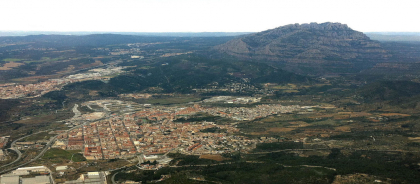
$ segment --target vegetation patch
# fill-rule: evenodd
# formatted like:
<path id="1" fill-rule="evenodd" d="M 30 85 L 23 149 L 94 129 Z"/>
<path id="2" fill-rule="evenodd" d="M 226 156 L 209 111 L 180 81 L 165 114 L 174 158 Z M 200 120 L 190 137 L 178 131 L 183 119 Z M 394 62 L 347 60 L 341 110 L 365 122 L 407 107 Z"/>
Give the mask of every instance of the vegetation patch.
<path id="1" fill-rule="evenodd" d="M 185 165 L 203 165 L 219 163 L 216 160 L 212 159 L 200 158 L 200 156 L 192 155 L 185 155 L 177 153 L 173 154 L 169 154 L 168 156 L 174 159 L 170 162 L 170 165 L 176 165 L 180 166 Z"/>
<path id="2" fill-rule="evenodd" d="M 20 121 L 16 121 L 13 123 L 26 124 L 36 124 L 47 123 L 55 121 L 69 118 L 74 115 L 72 112 L 62 112 L 55 114 L 51 114 L 43 115 L 35 117 L 27 117 L 26 119 L 18 120 Z"/>
<path id="3" fill-rule="evenodd" d="M 226 160 L 226 158 L 221 155 L 200 155 L 201 156 L 198 158 L 202 159 L 206 159 L 218 161 L 218 162 Z"/>
<path id="4" fill-rule="evenodd" d="M 272 128 L 268 128 L 265 132 L 261 132 L 261 133 L 268 134 L 273 133 L 288 132 L 295 130 L 297 128 L 291 128 L 275 127 L 270 127 Z"/>
<path id="5" fill-rule="evenodd" d="M 327 169 L 321 168 L 297 167 L 285 167 L 279 164 L 269 163 L 245 163 L 241 162 L 239 163 L 229 164 L 203 168 L 202 174 L 204 175 L 206 180 L 217 182 L 228 183 L 246 183 L 244 184 L 253 183 L 309 183 L 307 184 L 316 183 L 330 183 L 334 176 L 335 172 Z"/>
<path id="6" fill-rule="evenodd" d="M 21 61 L 24 59 L 12 58 L 6 58 L 1 61 L 10 62 L 16 62 Z"/>
<path id="7" fill-rule="evenodd" d="M 77 162 L 86 161 L 86 158 L 80 153 L 80 150 L 71 151 L 69 150 L 64 150 L 56 148 L 51 148 L 43 155 L 42 159 L 50 160 L 52 162 L 56 163 L 67 162 L 71 160 L 74 162 Z"/>
<path id="8" fill-rule="evenodd" d="M 204 133 L 224 133 L 228 131 L 225 129 L 221 129 L 217 127 L 211 127 L 213 128 L 209 128 L 201 130 L 200 131 Z"/>
<path id="9" fill-rule="evenodd" d="M 17 63 L 13 61 L 9 61 L 11 62 L 5 63 L 1 68 L 0 66 L 0 70 L 9 70 L 13 68 L 19 67 L 20 66 L 25 64 L 21 63 Z"/>
<path id="10" fill-rule="evenodd" d="M 218 116 L 214 116 L 206 113 L 196 113 L 198 114 L 193 114 L 195 115 L 181 117 L 173 121 L 176 122 L 200 122 L 205 121 L 210 122 L 214 122 L 217 124 L 225 124 L 233 121 L 230 119 Z"/>
<path id="11" fill-rule="evenodd" d="M 412 116 L 408 114 L 396 113 L 384 113 L 379 115 L 389 117 L 396 116 L 407 117 Z"/>
<path id="12" fill-rule="evenodd" d="M 327 167 L 336 169 L 336 174 L 343 175 L 358 173 L 363 173 L 384 178 L 391 178 L 394 183 L 415 183 L 420 180 L 417 169 L 418 168 L 417 163 L 412 163 L 412 159 L 416 159 L 417 155 L 413 155 L 389 154 L 385 152 L 356 151 L 348 156 L 344 156 L 339 149 L 333 149 L 327 157 L 314 156 L 304 157 L 300 157 L 295 154 L 282 152 L 266 154 L 264 157 L 260 157 L 259 160 L 265 160 L 272 163 L 279 163 L 292 166 L 303 165 L 309 165 Z"/>
<path id="13" fill-rule="evenodd" d="M 54 134 L 50 134 L 47 132 L 43 132 L 35 134 L 34 134 L 24 139 L 24 141 L 31 141 L 44 140 L 48 140 L 52 137 L 56 135 Z"/>
<path id="14" fill-rule="evenodd" d="M 289 141 L 291 142 L 283 142 L 267 143 L 263 143 L 257 144 L 256 149 L 254 149 L 255 152 L 262 151 L 273 151 L 277 150 L 294 149 L 303 149 L 303 142 L 293 142 Z"/>

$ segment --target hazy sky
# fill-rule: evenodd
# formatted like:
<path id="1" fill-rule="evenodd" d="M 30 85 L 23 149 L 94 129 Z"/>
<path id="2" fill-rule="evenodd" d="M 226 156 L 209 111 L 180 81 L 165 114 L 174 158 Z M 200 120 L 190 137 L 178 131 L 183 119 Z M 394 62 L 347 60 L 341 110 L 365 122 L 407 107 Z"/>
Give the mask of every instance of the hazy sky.
<path id="1" fill-rule="evenodd" d="M 256 32 L 294 23 L 327 22 L 338 22 L 343 23 L 356 30 L 364 32 L 382 31 L 395 32 L 420 32 L 420 26 L 418 18 L 420 14 L 420 1 L 411 0 L 272 0 L 0 0 L 0 31 L 7 31 L 102 31 L 125 32 Z"/>

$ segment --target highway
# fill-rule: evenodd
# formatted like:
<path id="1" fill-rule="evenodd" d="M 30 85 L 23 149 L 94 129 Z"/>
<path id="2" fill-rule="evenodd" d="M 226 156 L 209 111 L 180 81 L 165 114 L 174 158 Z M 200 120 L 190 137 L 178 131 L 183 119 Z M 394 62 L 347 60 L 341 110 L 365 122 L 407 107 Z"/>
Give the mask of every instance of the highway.
<path id="1" fill-rule="evenodd" d="M 16 169 L 24 166 L 35 161 L 41 157 L 55 141 L 56 137 L 58 137 L 58 135 L 55 136 L 48 142 L 40 153 L 35 157 L 29 161 L 25 163 L 15 166 L 6 170 L 0 171 L 0 174 L 6 173 Z M 13 161 L 15 162 L 18 160 Z"/>
<path id="2" fill-rule="evenodd" d="M 6 164 L 2 166 L 0 166 L 0 168 L 2 168 L 13 164 L 20 160 L 22 155 L 20 151 L 15 148 L 8 148 L 9 150 L 13 150 L 14 151 L 18 154 L 18 158 L 13 161 L 13 162 Z"/>
<path id="3" fill-rule="evenodd" d="M 16 169 L 24 166 L 35 161 L 41 157 L 43 156 L 43 155 L 48 149 L 51 145 L 53 145 L 56 139 L 59 135 L 55 135 L 57 136 L 52 137 L 49 142 L 45 145 L 41 152 L 35 157 L 29 161 L 25 163 L 15 166 L 6 170 L 0 171 L 0 174 L 6 173 Z M 28 135 L 15 140 L 12 144 L 11 147 L 18 151 L 18 153 L 19 157 L 13 162 L 6 165 L 0 167 L 3 167 L 14 164 L 16 162 L 21 158 L 21 154 L 20 151 L 15 148 L 14 145 L 17 141 L 27 137 L 33 135 L 33 134 L 29 135 Z M 78 128 L 83 125 L 78 125 L 66 131 L 70 131 L 76 128 Z M 40 133 L 40 132 L 38 132 L 34 134 Z M 47 131 L 51 131 L 49 130 L 45 130 Z M 40 131 L 42 132 L 46 132 L 44 131 Z"/>
<path id="4" fill-rule="evenodd" d="M 18 158 L 16 159 L 12 162 L 8 164 L 1 166 L 0 167 L 1 168 L 6 167 L 15 163 L 21 159 L 22 155 L 22 154 L 15 146 L 16 142 L 23 139 L 35 134 L 42 133 L 40 132 L 44 132 L 46 131 L 41 131 L 33 134 L 27 135 L 23 137 L 19 138 L 15 140 L 11 143 L 11 147 L 7 149 L 15 151 L 18 155 Z M 48 131 L 50 130 L 45 130 Z"/>

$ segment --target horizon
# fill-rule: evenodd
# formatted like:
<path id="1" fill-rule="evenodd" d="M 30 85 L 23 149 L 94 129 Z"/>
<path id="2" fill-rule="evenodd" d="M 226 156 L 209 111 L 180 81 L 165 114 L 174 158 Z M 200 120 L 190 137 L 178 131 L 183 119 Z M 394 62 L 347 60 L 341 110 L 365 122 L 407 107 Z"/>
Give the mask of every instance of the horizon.
<path id="1" fill-rule="evenodd" d="M 79 36 L 97 34 L 113 34 L 128 35 L 151 36 L 176 36 L 189 35 L 187 34 L 193 35 L 216 36 L 235 36 L 247 34 L 258 33 L 256 32 L 210 32 L 206 31 L 200 32 L 135 32 L 127 31 L 123 32 L 113 31 L 46 31 L 18 30 L 6 31 L 0 30 L 0 37 L 9 36 L 21 36 L 44 35 L 70 35 Z M 367 34 L 378 34 L 392 36 L 420 36 L 420 32 L 393 32 L 380 31 L 376 32 L 361 32 Z"/>
<path id="2" fill-rule="evenodd" d="M 312 1 L 308 0 L 295 1 L 287 0 L 279 2 L 272 0 L 227 0 L 223 1 L 217 0 L 179 0 L 175 1 L 167 0 L 161 0 L 157 1 L 149 0 L 138 1 L 134 0 L 124 0 L 120 1 L 112 0 L 75 0 L 70 2 L 62 0 L 40 0 L 36 1 L 26 0 L 0 1 L 0 16 L 8 18 L 2 21 L 0 30 L 4 32 L 9 31 L 41 31 L 64 32 L 258 32 L 294 23 L 327 22 L 338 22 L 346 24 L 354 30 L 362 32 L 420 32 L 420 25 L 413 23 L 412 19 L 417 16 L 418 3 L 407 0 L 393 1 L 385 1 L 374 0 L 370 1 L 356 0 L 350 3 L 331 0 Z"/>

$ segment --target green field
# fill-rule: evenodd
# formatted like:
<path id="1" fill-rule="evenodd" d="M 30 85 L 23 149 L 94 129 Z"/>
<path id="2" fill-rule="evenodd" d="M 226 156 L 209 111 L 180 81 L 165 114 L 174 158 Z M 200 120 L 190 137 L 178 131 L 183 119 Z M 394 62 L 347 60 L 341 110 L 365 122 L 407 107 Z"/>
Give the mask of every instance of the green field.
<path id="1" fill-rule="evenodd" d="M 5 58 L 7 59 L 3 59 L 2 61 L 9 62 L 15 62 L 20 61 L 23 59 L 13 58 Z"/>
<path id="2" fill-rule="evenodd" d="M 80 152 L 80 150 L 64 150 L 56 148 L 51 148 L 46 152 L 42 158 L 43 159 L 51 160 L 52 162 L 59 163 L 62 161 L 68 162 L 71 158 L 74 162 L 77 162 L 86 161 L 86 160 Z M 72 157 L 73 154 L 73 159 Z"/>
<path id="3" fill-rule="evenodd" d="M 23 61 L 27 64 L 31 63 L 46 62 L 50 62 L 62 60 L 65 58 L 59 57 L 57 58 L 43 57 L 39 60 L 37 60 Z"/>
<path id="4" fill-rule="evenodd" d="M 56 134 L 50 134 L 47 132 L 42 132 L 40 133 L 34 134 L 24 139 L 24 141 L 30 141 L 45 140 L 49 140 L 50 138 L 51 137 L 55 135 Z"/>

